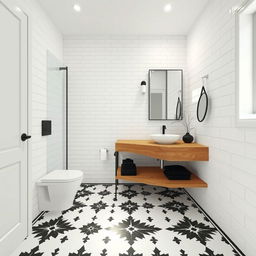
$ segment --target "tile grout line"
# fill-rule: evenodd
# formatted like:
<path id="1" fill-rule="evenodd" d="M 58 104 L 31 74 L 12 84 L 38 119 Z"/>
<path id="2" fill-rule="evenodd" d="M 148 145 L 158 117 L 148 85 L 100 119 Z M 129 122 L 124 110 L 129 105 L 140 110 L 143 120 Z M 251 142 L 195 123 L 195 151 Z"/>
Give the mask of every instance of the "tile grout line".
<path id="1" fill-rule="evenodd" d="M 184 191 L 189 197 L 197 206 L 202 212 L 209 220 L 214 227 L 219 231 L 221 235 L 225 237 L 225 239 L 227 239 L 229 243 L 236 252 L 240 254 L 238 255 L 245 256 L 246 256 L 241 250 L 232 240 L 218 225 L 210 216 L 197 202 L 190 194 L 189 192 L 184 189 L 183 189 Z"/>
<path id="2" fill-rule="evenodd" d="M 37 222 L 39 218 L 43 216 L 47 211 L 42 211 L 33 219 L 32 224 L 33 225 Z"/>

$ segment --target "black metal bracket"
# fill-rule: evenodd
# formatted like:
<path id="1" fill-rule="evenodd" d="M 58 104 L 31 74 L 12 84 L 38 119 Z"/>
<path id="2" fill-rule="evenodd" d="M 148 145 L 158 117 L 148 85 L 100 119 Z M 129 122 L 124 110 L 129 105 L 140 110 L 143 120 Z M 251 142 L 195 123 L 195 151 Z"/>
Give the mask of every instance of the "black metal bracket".
<path id="1" fill-rule="evenodd" d="M 114 201 L 117 201 L 117 196 L 118 184 L 118 180 L 116 176 L 117 176 L 117 173 L 119 165 L 119 153 L 117 150 L 114 154 L 115 158 L 115 194 Z"/>

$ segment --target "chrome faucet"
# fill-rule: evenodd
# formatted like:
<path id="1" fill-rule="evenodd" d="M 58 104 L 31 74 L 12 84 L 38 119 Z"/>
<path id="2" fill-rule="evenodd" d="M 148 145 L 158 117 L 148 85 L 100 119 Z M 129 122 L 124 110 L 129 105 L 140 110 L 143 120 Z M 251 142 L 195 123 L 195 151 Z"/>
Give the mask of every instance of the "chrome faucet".
<path id="1" fill-rule="evenodd" d="M 166 129 L 167 129 L 166 125 L 162 125 L 162 134 L 165 134 Z"/>

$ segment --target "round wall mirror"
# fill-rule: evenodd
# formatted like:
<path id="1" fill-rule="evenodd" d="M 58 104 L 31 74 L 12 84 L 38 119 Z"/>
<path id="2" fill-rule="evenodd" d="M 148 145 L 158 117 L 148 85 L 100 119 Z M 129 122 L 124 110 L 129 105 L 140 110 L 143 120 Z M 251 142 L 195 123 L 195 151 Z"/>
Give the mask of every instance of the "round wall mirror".
<path id="1" fill-rule="evenodd" d="M 199 122 L 203 122 L 206 116 L 208 108 L 208 96 L 204 87 L 203 85 L 201 92 L 199 100 L 197 106 L 197 118 Z"/>

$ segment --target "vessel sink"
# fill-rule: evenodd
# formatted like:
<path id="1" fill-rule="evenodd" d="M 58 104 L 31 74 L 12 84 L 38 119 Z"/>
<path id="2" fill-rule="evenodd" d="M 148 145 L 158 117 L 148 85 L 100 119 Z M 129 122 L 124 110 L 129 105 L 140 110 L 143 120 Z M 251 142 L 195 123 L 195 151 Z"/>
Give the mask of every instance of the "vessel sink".
<path id="1" fill-rule="evenodd" d="M 176 142 L 180 139 L 180 135 L 172 134 L 152 134 L 151 137 L 151 139 L 155 142 L 159 144 L 174 144 Z"/>

